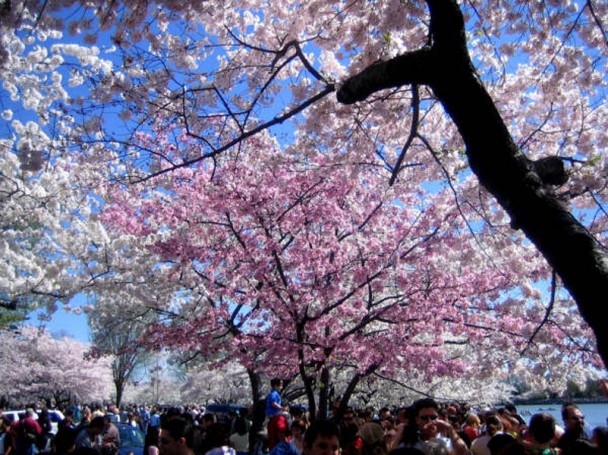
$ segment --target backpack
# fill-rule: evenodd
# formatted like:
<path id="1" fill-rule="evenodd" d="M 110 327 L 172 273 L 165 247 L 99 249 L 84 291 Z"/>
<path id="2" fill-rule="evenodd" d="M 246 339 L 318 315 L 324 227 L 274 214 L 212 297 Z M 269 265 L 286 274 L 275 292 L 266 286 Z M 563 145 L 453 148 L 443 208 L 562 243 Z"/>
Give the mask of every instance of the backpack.
<path id="1" fill-rule="evenodd" d="M 28 447 L 35 443 L 37 439 L 37 435 L 29 431 L 26 424 L 25 425 L 25 421 L 22 421 L 20 425 L 19 432 L 19 438 L 22 444 Z"/>

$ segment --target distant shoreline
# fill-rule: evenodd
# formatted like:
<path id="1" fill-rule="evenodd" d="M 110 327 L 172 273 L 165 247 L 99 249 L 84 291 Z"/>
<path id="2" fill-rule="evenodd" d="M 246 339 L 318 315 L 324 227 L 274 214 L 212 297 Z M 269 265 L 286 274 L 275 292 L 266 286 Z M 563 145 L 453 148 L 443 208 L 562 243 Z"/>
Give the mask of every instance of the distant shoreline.
<path id="1" fill-rule="evenodd" d="M 518 405 L 535 406 L 533 405 L 545 406 L 549 405 L 560 406 L 564 403 L 571 403 L 569 402 L 580 404 L 604 404 L 608 403 L 608 399 L 590 398 L 570 398 L 572 399 L 550 400 L 513 400 L 513 404 Z"/>

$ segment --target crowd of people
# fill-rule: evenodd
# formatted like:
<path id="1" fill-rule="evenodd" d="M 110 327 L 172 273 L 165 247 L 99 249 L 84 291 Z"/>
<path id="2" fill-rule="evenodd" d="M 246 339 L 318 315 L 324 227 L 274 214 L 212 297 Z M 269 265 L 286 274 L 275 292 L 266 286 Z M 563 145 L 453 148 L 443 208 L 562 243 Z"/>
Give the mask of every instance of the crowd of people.
<path id="1" fill-rule="evenodd" d="M 540 413 L 532 415 L 527 423 L 512 404 L 498 409 L 478 411 L 463 403 L 440 403 L 430 398 L 421 399 L 406 407 L 384 407 L 376 411 L 370 408 L 358 409 L 336 402 L 328 418 L 311 422 L 304 409 L 285 406 L 281 397 L 283 382 L 274 378 L 260 414 L 254 408 L 231 412 L 219 416 L 198 406 L 158 408 L 139 406 L 94 408 L 88 407 L 71 407 L 64 410 L 65 419 L 58 424 L 56 434 L 51 434 L 49 418 L 42 412 L 34 419 L 34 409 L 27 409 L 25 417 L 15 422 L 0 414 L 0 431 L 4 444 L 3 455 L 119 455 L 120 434 L 115 424 L 119 422 L 141 429 L 146 438 L 140 455 L 433 455 L 580 455 L 593 454 L 608 455 L 608 431 L 606 427 L 588 428 L 580 408 L 570 402 L 562 407 L 563 427 L 550 414 Z"/>
<path id="2" fill-rule="evenodd" d="M 517 412 L 517 408 L 513 405 L 481 412 L 473 409 L 468 405 L 459 403 L 441 404 L 429 397 L 417 401 L 410 406 L 397 408 L 384 407 L 376 413 L 372 409 L 356 410 L 349 406 L 342 410 L 337 402 L 328 421 L 336 426 L 341 455 L 406 455 L 410 454 L 439 455 L 545 455 L 556 454 L 567 455 L 608 454 L 608 429 L 604 427 L 589 428 L 579 407 L 573 403 L 564 403 L 561 413 L 564 427 L 559 425 L 551 414 L 543 413 L 533 414 L 528 422 Z M 297 447 L 291 442 L 300 440 L 302 424 L 306 425 L 306 421 L 300 418 L 293 420 L 290 431 L 289 420 L 280 399 L 282 384 L 278 379 L 271 383 L 272 390 L 267 397 L 266 412 L 268 419 L 267 444 L 271 455 L 309 455 L 305 441 Z M 289 451 L 280 448 L 288 440 L 294 447 Z"/>
<path id="3" fill-rule="evenodd" d="M 109 412 L 98 409 L 93 413 L 88 406 L 84 408 L 77 421 L 74 420 L 74 414 L 71 408 L 64 410 L 64 419 L 57 424 L 56 432 L 53 433 L 51 422 L 47 410 L 36 411 L 31 407 L 26 409 L 23 417 L 12 421 L 0 411 L 0 431 L 1 447 L 0 454 L 5 455 L 68 454 L 78 450 L 79 455 L 118 455 L 120 444 L 120 435 L 115 423 L 121 421 L 117 413 Z"/>
<path id="4" fill-rule="evenodd" d="M 348 407 L 339 420 L 341 454 L 352 455 L 366 455 L 449 454 L 462 455 L 466 454 L 481 455 L 538 455 L 560 454 L 565 455 L 608 454 L 608 432 L 605 426 L 591 429 L 584 425 L 584 418 L 579 408 L 574 404 L 565 405 L 562 411 L 564 426 L 559 426 L 551 414 L 543 413 L 534 414 L 527 423 L 512 405 L 497 409 L 477 411 L 464 404 L 440 404 L 429 397 L 416 401 L 412 406 L 399 408 L 394 410 L 388 407 L 382 409 L 375 415 L 368 410 L 359 412 Z"/>
<path id="5" fill-rule="evenodd" d="M 608 454 L 608 432 L 605 427 L 590 429 L 585 426 L 581 410 L 574 404 L 563 405 L 563 428 L 550 414 L 540 413 L 532 415 L 528 423 L 513 406 L 479 412 L 464 404 L 440 404 L 430 398 L 420 399 L 408 407 L 396 408 L 385 407 L 375 412 L 371 409 L 335 408 L 328 419 L 309 422 L 306 413 L 294 413 L 280 401 L 281 384 L 275 383 L 266 403 L 266 431 L 256 433 L 253 439 L 247 437 L 248 415 L 234 415 L 222 424 L 213 421 L 205 428 L 187 413 L 167 412 L 162 416 L 157 449 L 161 455 L 314 455 L 541 455 L 560 454 L 565 455 Z"/>

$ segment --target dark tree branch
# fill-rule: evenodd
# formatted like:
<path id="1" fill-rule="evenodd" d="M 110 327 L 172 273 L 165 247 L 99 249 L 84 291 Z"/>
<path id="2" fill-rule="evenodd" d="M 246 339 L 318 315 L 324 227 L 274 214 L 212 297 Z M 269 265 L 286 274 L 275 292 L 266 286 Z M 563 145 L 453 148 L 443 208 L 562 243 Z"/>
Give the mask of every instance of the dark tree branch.
<path id="1" fill-rule="evenodd" d="M 412 116 L 410 133 L 394 167 L 393 172 L 389 181 L 389 185 L 392 186 L 396 180 L 400 171 L 406 153 L 417 134 L 419 122 L 420 102 L 420 97 L 418 87 L 415 83 L 412 87 Z"/>
<path id="2" fill-rule="evenodd" d="M 606 252 L 591 234 L 560 202 L 553 193 L 546 188 L 546 176 L 539 172 L 538 166 L 526 157 L 515 143 L 493 101 L 478 77 L 467 50 L 463 16 L 456 0 L 427 0 L 431 18 L 430 29 L 433 45 L 370 66 L 346 81 L 337 94 L 338 102 L 349 104 L 364 100 L 377 91 L 412 84 L 426 84 L 430 87 L 456 125 L 465 143 L 469 164 L 481 183 L 508 213 L 513 227 L 522 230 L 538 249 L 557 273 L 577 303 L 581 314 L 596 334 L 598 351 L 608 366 L 608 333 L 603 326 L 606 303 L 605 297 L 608 293 L 608 260 Z"/>

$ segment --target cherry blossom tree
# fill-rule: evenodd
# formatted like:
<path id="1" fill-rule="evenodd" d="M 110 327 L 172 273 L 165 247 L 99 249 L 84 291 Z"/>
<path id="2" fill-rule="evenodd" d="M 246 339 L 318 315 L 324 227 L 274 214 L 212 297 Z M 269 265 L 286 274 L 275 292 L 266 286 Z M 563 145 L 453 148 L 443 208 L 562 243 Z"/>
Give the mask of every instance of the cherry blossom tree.
<path id="1" fill-rule="evenodd" d="M 398 376 L 393 378 L 381 377 L 368 377 L 361 381 L 355 392 L 350 398 L 349 405 L 362 409 L 368 407 L 372 407 L 377 410 L 385 406 L 408 406 L 421 397 L 430 396 L 442 402 L 466 402 L 479 407 L 486 406 L 490 403 L 498 403 L 510 400 L 514 395 L 514 388 L 501 378 L 488 378 L 481 381 L 476 377 L 472 376 L 468 377 L 463 376 L 447 378 L 443 377 L 434 379 L 430 383 L 421 381 L 411 377 Z"/>
<path id="2" fill-rule="evenodd" d="M 608 358 L 608 336 L 601 328 L 602 295 L 606 295 L 605 212 L 605 180 L 606 108 L 603 98 L 606 81 L 606 5 L 592 0 L 539 2 L 503 1 L 498 5 L 482 0 L 342 2 L 282 2 L 274 5 L 252 0 L 235 2 L 206 1 L 200 4 L 138 2 L 102 3 L 93 8 L 79 1 L 11 2 L 2 10 L 2 85 L 12 101 L 33 116 L 43 134 L 57 124 L 58 148 L 68 147 L 88 163 L 91 172 L 102 171 L 123 182 L 148 181 L 151 200 L 174 190 L 195 171 L 222 174 L 222 154 L 229 153 L 242 172 L 255 172 L 252 155 L 260 152 L 254 141 L 266 133 L 274 134 L 280 146 L 276 152 L 315 162 L 319 153 L 358 176 L 370 169 L 384 169 L 385 185 L 372 187 L 387 197 L 382 206 L 386 211 L 391 201 L 417 199 L 426 213 L 446 214 L 448 205 L 461 217 L 450 242 L 438 241 L 444 260 L 454 261 L 486 232 L 496 235 L 491 248 L 478 250 L 524 281 L 550 282 L 549 292 L 540 297 L 524 282 L 521 295 L 545 304 L 542 308 L 505 294 L 502 301 L 520 302 L 507 310 L 512 318 L 535 311 L 537 328 L 547 328 L 569 308 L 562 286 L 573 296 L 583 317 L 593 329 L 604 361 Z M 11 146 L 26 164 L 40 153 L 40 135 L 17 120 L 6 128 L 15 138 Z M 546 263 L 529 253 L 529 240 L 542 254 Z M 138 235 L 148 228 L 143 222 L 132 225 Z M 539 332 L 530 330 L 528 339 L 535 340 Z M 571 340 L 585 344 L 583 336 Z M 63 30 L 76 37 L 66 39 Z M 359 178 L 363 192 L 367 183 Z"/>
<path id="3" fill-rule="evenodd" d="M 184 385 L 184 378 L 169 365 L 165 358 L 157 357 L 153 357 L 148 367 L 148 374 L 142 381 L 138 381 L 125 389 L 125 401 L 129 402 L 148 403 L 159 403 L 166 404 L 183 405 L 186 397 L 182 397 L 182 388 Z"/>
<path id="4" fill-rule="evenodd" d="M 509 236 L 466 225 L 463 213 L 471 220 L 475 213 L 448 203 L 453 196 L 450 189 L 424 195 L 424 202 L 416 191 L 404 191 L 405 182 L 388 187 L 382 184 L 387 176 L 381 167 L 337 163 L 323 154 L 300 156 L 297 151 L 277 153 L 273 139 L 259 137 L 242 144 L 241 153 L 250 153 L 247 168 L 227 154 L 214 166 L 201 165 L 196 169 L 180 169 L 147 182 L 121 187 L 108 185 L 103 197 L 107 205 L 100 217 L 109 229 L 133 235 L 133 247 L 155 255 L 164 272 L 156 274 L 156 282 L 174 283 L 178 290 L 173 300 L 159 303 L 158 309 L 170 318 L 151 329 L 146 337 L 148 344 L 190 351 L 205 358 L 239 360 L 246 368 L 288 378 L 298 375 L 304 386 L 312 415 L 325 413 L 332 370 L 350 371 L 350 392 L 342 393 L 347 401 L 360 380 L 375 372 L 390 377 L 405 370 L 422 380 L 468 373 L 480 378 L 507 372 L 505 351 L 528 360 L 543 356 L 543 366 L 561 364 L 567 351 L 569 360 L 592 362 L 594 349 L 582 340 L 587 337 L 579 322 L 571 325 L 556 312 L 544 322 L 543 296 L 525 276 L 546 275 L 546 264 L 529 244 L 515 241 Z M 149 149 L 166 146 L 163 134 L 140 138 Z M 184 147 L 198 148 L 198 142 L 184 134 L 180 141 Z M 467 345 L 466 355 L 448 347 L 452 345 Z M 487 253 L 502 249 L 502 259 Z M 505 356 L 499 364 L 491 353 Z M 468 361 L 479 367 L 473 371 Z"/>
<path id="5" fill-rule="evenodd" d="M 90 347 L 71 338 L 54 339 L 47 331 L 24 325 L 20 333 L 0 332 L 0 346 L 4 369 L 0 395 L 7 397 L 14 403 L 23 403 L 43 401 L 48 405 L 61 406 L 70 402 L 86 402 L 106 400 L 110 397 L 111 383 L 110 357 L 91 358 L 86 355 Z"/>
<path id="6" fill-rule="evenodd" d="M 204 405 L 210 403 L 235 403 L 248 404 L 251 398 L 249 378 L 245 369 L 237 363 L 228 363 L 219 368 L 216 367 L 208 368 L 208 364 L 195 362 L 188 365 L 187 369 L 183 373 L 186 380 L 181 389 L 181 397 L 182 403 L 191 403 Z"/>
<path id="7" fill-rule="evenodd" d="M 73 168 L 69 161 L 55 156 L 53 164 L 47 164 L 44 172 L 36 174 L 23 165 L 17 153 L 11 150 L 15 141 L 2 139 L 0 162 L 0 199 L 2 230 L 3 234 L 0 243 L 3 252 L 1 261 L 0 302 L 4 308 L 17 309 L 31 309 L 42 306 L 54 312 L 60 299 L 67 303 L 76 290 L 85 288 L 95 272 L 89 268 L 90 273 L 87 278 L 87 257 L 93 248 L 87 249 L 103 235 L 103 228 L 87 218 L 94 208 L 78 189 L 78 182 L 70 172 Z M 29 123 L 30 133 L 42 134 L 35 124 Z"/>
<path id="8" fill-rule="evenodd" d="M 597 295 L 603 295 L 608 286 L 608 272 L 605 249 L 602 243 L 563 206 L 563 197 L 556 196 L 552 189 L 553 185 L 565 183 L 568 179 L 561 159 L 555 155 L 532 161 L 522 153 L 521 145 L 516 144 L 490 94 L 479 80 L 467 49 L 464 19 L 456 2 L 427 1 L 430 11 L 430 36 L 433 42 L 429 48 L 402 54 L 377 67 L 370 67 L 348 81 L 338 94 L 339 100 L 349 103 L 365 99 L 373 92 L 406 84 L 424 84 L 429 86 L 455 123 L 465 143 L 467 156 L 472 169 L 479 178 L 482 185 L 493 194 L 510 216 L 512 227 L 522 230 L 544 255 L 577 301 L 582 314 L 595 331 L 599 347 L 606 361 L 608 357 L 608 342 L 597 323 L 602 312 Z M 601 21 L 595 14 L 592 2 L 584 3 L 596 32 L 585 30 L 582 23 L 561 24 L 564 15 L 548 11 L 551 30 L 566 37 L 574 32 L 580 33 L 579 39 L 593 47 L 600 46 L 605 48 L 606 36 Z M 548 71 L 546 84 L 551 84 L 556 77 L 563 76 L 566 63 L 556 62 L 562 57 L 571 64 L 560 49 L 551 48 L 544 56 L 550 56 L 549 64 L 557 66 L 556 72 Z M 541 121 L 531 122 L 535 128 L 527 139 L 531 139 L 536 131 L 543 131 L 552 118 L 550 110 Z M 572 143 L 573 152 L 578 153 L 590 146 L 584 143 L 587 138 Z M 597 77 L 590 60 L 586 60 L 588 67 L 583 69 L 590 78 Z M 536 46 L 539 42 L 532 40 L 531 58 L 544 54 Z M 603 207 L 593 196 L 584 206 L 595 206 L 602 212 Z M 543 86 L 550 100 L 562 94 Z M 559 147 L 566 148 L 571 144 L 567 137 L 560 137 Z M 522 21 L 522 17 L 516 14 L 509 20 Z M 565 111 L 561 120 L 573 118 Z M 584 186 L 584 192 L 594 192 L 589 186 Z M 559 47 L 570 47 L 561 41 Z M 600 184 L 598 191 L 604 189 L 606 185 Z M 442 76 L 449 69 L 449 77 Z M 520 97 L 520 105 L 527 101 Z M 551 163 L 548 172 L 544 166 Z M 596 92 L 590 87 L 592 97 Z"/>
<path id="9" fill-rule="evenodd" d="M 92 351 L 97 355 L 108 355 L 112 357 L 112 377 L 115 388 L 115 405 L 120 407 L 126 385 L 138 375 L 138 371 L 144 369 L 149 354 L 143 347 L 139 339 L 144 335 L 148 326 L 155 322 L 155 314 L 151 312 L 144 313 L 146 316 L 139 313 L 133 314 L 133 310 L 139 306 L 130 302 L 134 296 L 116 287 L 112 292 L 97 291 L 96 296 L 95 309 L 88 313 L 88 317 L 92 335 Z"/>

